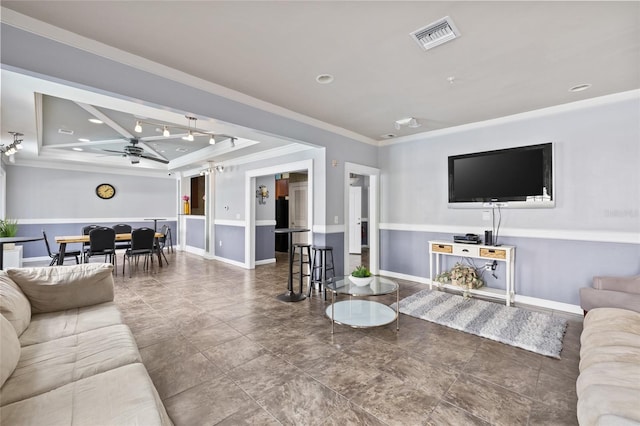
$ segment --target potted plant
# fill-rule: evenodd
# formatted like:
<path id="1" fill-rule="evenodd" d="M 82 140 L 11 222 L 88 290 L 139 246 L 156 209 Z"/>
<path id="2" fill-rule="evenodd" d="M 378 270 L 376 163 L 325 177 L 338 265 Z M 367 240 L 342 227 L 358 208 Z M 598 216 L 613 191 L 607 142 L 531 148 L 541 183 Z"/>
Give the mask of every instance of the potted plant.
<path id="1" fill-rule="evenodd" d="M 0 238 L 5 237 L 16 237 L 18 229 L 18 224 L 17 220 L 13 219 L 7 219 L 3 220 L 0 220 Z M 15 243 L 4 243 L 4 249 L 11 250 L 15 248 Z"/>
<path id="2" fill-rule="evenodd" d="M 373 279 L 372 275 L 366 266 L 360 265 L 355 268 L 352 272 L 349 278 L 351 282 L 352 282 L 357 286 L 364 286 L 369 284 Z"/>

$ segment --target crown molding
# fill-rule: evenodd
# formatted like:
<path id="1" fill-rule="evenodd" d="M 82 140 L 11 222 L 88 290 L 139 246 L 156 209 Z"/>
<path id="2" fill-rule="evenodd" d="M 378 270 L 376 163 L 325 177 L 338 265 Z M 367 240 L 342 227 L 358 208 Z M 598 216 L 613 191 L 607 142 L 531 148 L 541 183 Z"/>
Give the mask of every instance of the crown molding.
<path id="1" fill-rule="evenodd" d="M 109 166 L 93 165 L 82 163 L 67 162 L 63 161 L 59 162 L 47 160 L 21 160 L 13 164 L 9 164 L 9 166 L 39 168 L 61 170 L 77 172 L 95 172 L 119 175 L 124 175 L 150 177 L 169 179 L 176 179 L 168 175 L 167 170 L 145 169 L 133 169 L 115 168 L 111 165 Z"/>

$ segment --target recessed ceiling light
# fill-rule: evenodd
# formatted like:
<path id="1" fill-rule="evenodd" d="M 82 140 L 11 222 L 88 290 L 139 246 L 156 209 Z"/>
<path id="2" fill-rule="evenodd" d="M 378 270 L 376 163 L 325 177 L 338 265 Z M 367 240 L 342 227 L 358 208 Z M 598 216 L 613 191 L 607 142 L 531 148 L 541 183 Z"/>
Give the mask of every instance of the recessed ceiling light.
<path id="1" fill-rule="evenodd" d="M 321 84 L 328 84 L 333 82 L 334 78 L 332 75 L 328 74 L 321 74 L 316 77 L 316 81 Z"/>
<path id="2" fill-rule="evenodd" d="M 384 134 L 380 136 L 385 139 L 389 139 L 397 137 L 397 135 L 392 133 L 387 133 L 389 134 Z"/>
<path id="3" fill-rule="evenodd" d="M 91 123 L 98 124 L 103 124 L 103 121 L 100 120 L 95 118 L 91 118 L 87 120 L 91 122 Z"/>
<path id="4" fill-rule="evenodd" d="M 79 147 L 73 147 L 72 150 L 77 151 L 83 151 L 83 149 Z"/>
<path id="5" fill-rule="evenodd" d="M 78 141 L 83 142 L 90 142 L 90 139 L 84 138 L 79 138 Z"/>
<path id="6" fill-rule="evenodd" d="M 575 86 L 574 86 L 569 89 L 570 92 L 578 92 L 583 91 L 588 89 L 593 85 L 589 84 L 580 84 Z"/>
<path id="7" fill-rule="evenodd" d="M 179 147 L 180 148 L 176 148 L 176 151 L 179 152 L 188 152 L 188 149 Z"/>

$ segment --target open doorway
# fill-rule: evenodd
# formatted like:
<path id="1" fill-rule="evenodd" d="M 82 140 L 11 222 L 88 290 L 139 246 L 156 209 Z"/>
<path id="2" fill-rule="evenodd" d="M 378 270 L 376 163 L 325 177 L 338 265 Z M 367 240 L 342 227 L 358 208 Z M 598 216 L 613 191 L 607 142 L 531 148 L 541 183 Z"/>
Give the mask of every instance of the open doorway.
<path id="1" fill-rule="evenodd" d="M 275 175 L 275 188 L 276 192 L 275 209 L 275 229 L 298 227 L 308 228 L 308 175 L 305 169 L 301 171 L 281 173 Z M 287 253 L 289 249 L 288 244 L 288 234 L 277 234 L 275 237 L 275 251 Z M 293 236 L 293 243 L 307 243 L 310 239 L 308 233 L 295 233 Z"/>
<path id="2" fill-rule="evenodd" d="M 379 249 L 378 223 L 379 223 L 378 193 L 380 173 L 379 169 L 353 163 L 345 162 L 345 202 L 345 232 L 344 236 L 345 248 L 345 275 L 359 265 L 366 265 L 374 275 L 379 273 L 379 261 L 378 257 Z"/>

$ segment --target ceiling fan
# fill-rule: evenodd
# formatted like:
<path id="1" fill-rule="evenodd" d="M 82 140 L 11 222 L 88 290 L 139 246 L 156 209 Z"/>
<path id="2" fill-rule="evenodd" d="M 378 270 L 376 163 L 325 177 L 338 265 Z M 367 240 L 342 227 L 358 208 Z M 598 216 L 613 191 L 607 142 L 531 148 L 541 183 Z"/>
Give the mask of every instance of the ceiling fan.
<path id="1" fill-rule="evenodd" d="M 130 138 L 129 141 L 130 145 L 125 146 L 122 151 L 111 150 L 107 149 L 102 149 L 102 151 L 119 154 L 124 157 L 128 157 L 132 164 L 136 164 L 140 163 L 140 159 L 146 159 L 154 161 L 165 164 L 170 163 L 167 160 L 147 155 L 144 154 L 144 150 L 140 145 L 138 147 L 139 139 L 134 138 Z"/>

